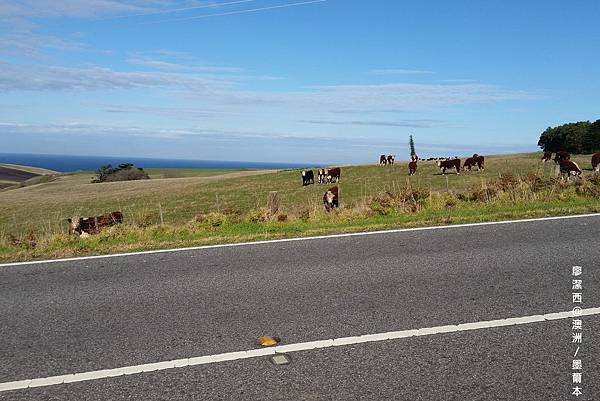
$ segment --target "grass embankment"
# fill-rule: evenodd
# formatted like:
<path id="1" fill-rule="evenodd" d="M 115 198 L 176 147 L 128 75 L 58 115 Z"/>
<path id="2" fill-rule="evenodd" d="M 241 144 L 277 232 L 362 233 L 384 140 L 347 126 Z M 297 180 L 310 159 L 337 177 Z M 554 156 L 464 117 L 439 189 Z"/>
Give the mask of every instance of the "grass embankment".
<path id="1" fill-rule="evenodd" d="M 328 186 L 316 185 L 302 188 L 299 171 L 265 172 L 235 172 L 210 176 L 152 180 L 121 183 L 89 184 L 89 175 L 77 174 L 62 177 L 54 182 L 0 193 L 0 260 L 21 260 L 211 244 L 406 227 L 488 221 L 556 215 L 600 212 L 600 177 L 586 171 L 584 180 L 566 182 L 553 178 L 554 163 L 540 163 L 536 154 L 487 158 L 486 171 L 441 176 L 433 162 L 420 163 L 418 175 L 408 178 L 405 162 L 391 167 L 369 166 L 343 167 L 340 188 L 341 208 L 329 214 L 322 209 L 321 196 Z M 66 235 L 66 217 L 73 215 L 89 216 L 121 209 L 125 214 L 125 224 L 84 240 Z M 278 191 L 281 198 L 280 212 L 271 217 L 265 209 L 267 196 L 270 191 Z M 585 170 L 590 168 L 589 157 L 574 158 Z M 159 224 L 161 210 L 164 224 Z"/>

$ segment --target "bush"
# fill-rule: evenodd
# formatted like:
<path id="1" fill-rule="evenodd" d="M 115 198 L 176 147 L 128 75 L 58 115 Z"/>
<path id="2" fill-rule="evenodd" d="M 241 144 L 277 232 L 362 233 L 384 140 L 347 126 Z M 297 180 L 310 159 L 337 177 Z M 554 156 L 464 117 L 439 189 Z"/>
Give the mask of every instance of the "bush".
<path id="1" fill-rule="evenodd" d="M 96 171 L 96 177 L 92 178 L 92 183 L 125 181 L 149 179 L 151 177 L 140 168 L 136 168 L 133 164 L 125 163 L 113 168 L 111 164 L 102 166 Z"/>

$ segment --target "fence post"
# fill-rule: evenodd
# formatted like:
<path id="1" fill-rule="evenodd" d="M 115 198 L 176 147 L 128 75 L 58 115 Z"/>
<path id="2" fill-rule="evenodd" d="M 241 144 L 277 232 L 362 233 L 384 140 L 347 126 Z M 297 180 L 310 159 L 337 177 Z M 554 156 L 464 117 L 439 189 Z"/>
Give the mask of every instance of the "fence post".
<path id="1" fill-rule="evenodd" d="M 277 191 L 274 191 L 269 193 L 269 207 L 270 213 L 271 215 L 275 215 L 278 211 L 279 210 L 280 202 L 279 196 Z"/>
<path id="2" fill-rule="evenodd" d="M 160 202 L 158 203 L 160 219 L 161 225 L 164 225 L 163 213 L 161 204 Z"/>

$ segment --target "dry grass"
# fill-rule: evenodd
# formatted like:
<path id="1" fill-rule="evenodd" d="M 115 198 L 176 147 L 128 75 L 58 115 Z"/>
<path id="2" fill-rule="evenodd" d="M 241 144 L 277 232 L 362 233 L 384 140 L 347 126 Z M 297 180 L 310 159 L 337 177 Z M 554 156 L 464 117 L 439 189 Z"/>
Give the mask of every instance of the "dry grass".
<path id="1" fill-rule="evenodd" d="M 62 175 L 55 181 L 0 193 L 0 259 L 60 256 L 233 241 L 408 226 L 586 212 L 600 211 L 600 177 L 587 171 L 585 180 L 566 182 L 553 178 L 554 163 L 539 163 L 537 155 L 512 155 L 488 158 L 485 171 L 441 176 L 433 162 L 420 163 L 417 175 L 409 178 L 405 162 L 391 167 L 372 165 L 343 167 L 340 188 L 340 209 L 328 214 L 323 209 L 321 195 L 330 186 L 318 185 L 302 187 L 299 171 L 248 171 L 214 175 L 128 182 L 90 184 L 91 174 Z M 77 215 L 94 215 L 113 210 L 123 210 L 126 224 L 85 241 L 66 236 L 65 218 Z M 269 191 L 280 191 L 281 207 L 277 215 L 271 217 L 265 207 Z M 34 250 L 15 245 L 11 238 L 22 242 L 32 232 L 38 244 Z M 584 169 L 590 167 L 588 157 L 579 157 L 575 159 Z"/>

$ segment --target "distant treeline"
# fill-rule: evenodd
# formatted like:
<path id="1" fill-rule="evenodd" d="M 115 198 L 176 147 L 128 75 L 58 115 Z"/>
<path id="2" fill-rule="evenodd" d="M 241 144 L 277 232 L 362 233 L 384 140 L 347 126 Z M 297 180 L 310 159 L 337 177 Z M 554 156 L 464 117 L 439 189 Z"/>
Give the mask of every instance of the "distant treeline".
<path id="1" fill-rule="evenodd" d="M 600 119 L 594 122 L 586 121 L 565 124 L 555 127 L 548 127 L 541 135 L 537 145 L 545 151 L 550 151 L 554 152 L 564 150 L 573 153 L 594 153 L 600 150 Z"/>

